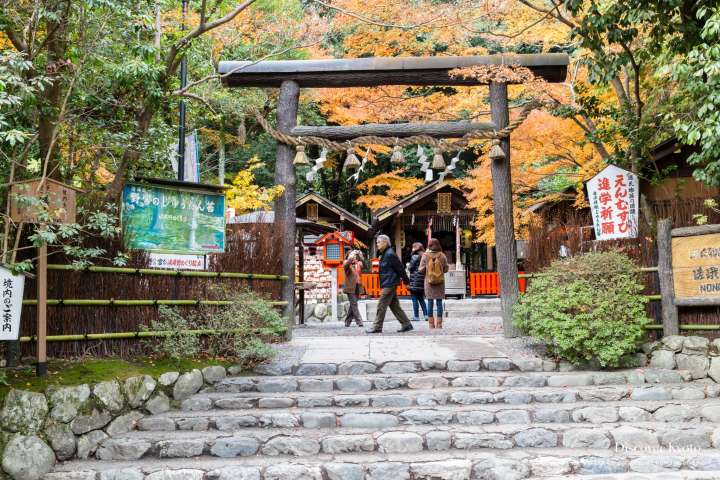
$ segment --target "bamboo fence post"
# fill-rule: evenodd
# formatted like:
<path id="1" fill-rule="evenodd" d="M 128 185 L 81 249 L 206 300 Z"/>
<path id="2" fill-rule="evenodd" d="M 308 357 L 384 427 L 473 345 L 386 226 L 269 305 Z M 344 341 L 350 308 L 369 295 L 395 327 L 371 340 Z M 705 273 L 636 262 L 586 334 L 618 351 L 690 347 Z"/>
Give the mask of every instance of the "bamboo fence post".
<path id="1" fill-rule="evenodd" d="M 674 302 L 674 287 L 673 282 L 672 259 L 671 232 L 672 223 L 670 219 L 662 219 L 657 221 L 658 273 L 661 293 L 663 333 L 664 336 L 679 335 L 678 308 Z"/>
<path id="2" fill-rule="evenodd" d="M 45 376 L 47 373 L 47 281 L 47 245 L 43 244 L 39 249 L 38 264 L 37 291 L 38 300 L 37 309 L 37 363 L 36 372 L 37 376 Z"/>

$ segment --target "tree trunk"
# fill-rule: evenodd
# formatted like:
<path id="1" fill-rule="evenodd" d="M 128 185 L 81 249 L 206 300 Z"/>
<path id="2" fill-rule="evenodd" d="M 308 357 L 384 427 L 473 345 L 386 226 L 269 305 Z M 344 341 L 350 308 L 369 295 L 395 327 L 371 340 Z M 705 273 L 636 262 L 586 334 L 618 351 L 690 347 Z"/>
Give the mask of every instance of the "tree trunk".
<path id="1" fill-rule="evenodd" d="M 504 336 L 508 338 L 519 336 L 512 323 L 512 308 L 519 296 L 519 289 L 516 246 L 514 232 L 514 226 L 509 137 L 505 137 L 500 143 L 506 158 L 492 161 L 491 169 L 493 188 L 494 220 L 497 261 L 497 269 L 499 277 Z M 492 120 L 500 130 L 509 124 L 509 114 L 507 92 L 507 84 L 492 82 L 489 87 L 490 93 L 491 115 Z"/>
<path id="2" fill-rule="evenodd" d="M 296 148 L 282 143 L 278 143 L 274 179 L 276 185 L 282 185 L 284 189 L 283 194 L 275 201 L 275 233 L 281 244 L 281 252 L 282 274 L 288 276 L 282 287 L 282 300 L 287 302 L 284 312 L 288 326 L 288 338 L 291 338 L 294 321 L 295 244 L 296 202 L 296 181 L 293 163 Z M 281 86 L 277 110 L 278 120 L 278 130 L 283 133 L 288 133 L 296 125 L 299 99 L 299 85 L 293 81 L 284 81 Z"/>
<path id="3" fill-rule="evenodd" d="M 71 6 L 69 2 L 58 6 L 53 13 L 57 16 L 57 20 L 47 20 L 46 28 L 50 35 L 47 42 L 47 53 L 46 70 L 50 72 L 51 83 L 45 87 L 42 93 L 38 123 L 38 141 L 40 157 L 43 161 L 48 158 L 47 172 L 49 177 L 60 180 L 61 176 L 57 154 L 57 142 L 53 142 L 53 136 L 57 127 L 58 117 L 63 99 L 63 89 L 64 81 L 62 71 L 67 68 L 66 63 L 66 58 L 68 41 L 67 36 L 67 19 L 70 14 L 69 10 Z"/>
<path id="4" fill-rule="evenodd" d="M 137 126 L 129 147 L 124 152 L 114 178 L 109 187 L 107 193 L 107 198 L 109 202 L 115 202 L 119 200 L 122 189 L 125 182 L 128 169 L 131 165 L 139 159 L 140 153 L 135 147 L 146 135 L 151 121 L 155 113 L 155 108 L 146 105 L 136 118 L 137 122 Z"/>

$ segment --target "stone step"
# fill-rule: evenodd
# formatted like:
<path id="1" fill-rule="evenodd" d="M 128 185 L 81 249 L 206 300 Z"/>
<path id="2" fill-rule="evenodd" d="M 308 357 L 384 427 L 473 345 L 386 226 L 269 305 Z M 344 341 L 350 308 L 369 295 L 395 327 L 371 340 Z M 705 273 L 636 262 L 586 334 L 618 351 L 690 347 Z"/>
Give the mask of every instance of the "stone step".
<path id="1" fill-rule="evenodd" d="M 333 428 L 337 427 L 358 428 L 391 428 L 403 425 L 458 425 L 568 423 L 586 424 L 589 428 L 592 424 L 640 421 L 701 423 L 706 422 L 720 422 L 720 400 L 701 400 L 651 401 L 605 401 L 599 406 L 598 402 L 582 401 L 567 404 L 539 405 L 523 405 L 489 404 L 482 407 L 459 405 L 408 408 L 404 407 L 390 407 L 378 408 L 358 407 L 306 409 L 234 410 L 207 412 L 170 412 L 140 419 L 137 426 L 140 431 L 173 431 L 178 430 L 240 432 L 248 428 Z"/>
<path id="2" fill-rule="evenodd" d="M 608 474 L 586 475 L 567 475 L 546 477 L 532 476 L 526 480 L 720 480 L 720 472 L 701 472 L 685 470 L 679 471 L 669 472 L 647 473 L 642 474 L 638 473 L 620 473 Z"/>
<path id="3" fill-rule="evenodd" d="M 403 371 L 417 366 L 411 364 L 402 369 L 394 365 L 398 372 L 394 373 L 387 370 L 377 373 L 363 362 L 357 362 L 339 369 L 333 364 L 300 364 L 295 375 L 242 377 L 229 377 L 219 382 L 211 389 L 215 392 L 311 392 L 391 390 L 401 388 L 433 388 L 455 386 L 498 386 L 569 387 L 590 385 L 680 383 L 692 380 L 689 372 L 680 370 L 642 369 L 593 372 L 578 371 L 570 372 L 557 372 L 477 371 L 480 360 L 458 360 L 447 362 L 448 371 L 433 372 L 427 371 L 418 373 Z"/>
<path id="4" fill-rule="evenodd" d="M 463 301 L 446 301 L 444 305 L 445 317 L 449 320 L 456 318 L 479 317 L 477 321 L 481 321 L 483 317 L 501 317 L 501 304 L 499 299 L 472 299 Z M 365 320 L 371 322 L 375 320 L 376 316 L 378 300 L 368 300 L 360 303 L 365 303 Z M 412 301 L 408 299 L 401 299 L 400 302 L 401 307 L 408 317 L 412 318 L 413 314 Z M 385 318 L 386 320 L 394 320 L 395 316 L 392 312 L 388 311 Z M 419 310 L 421 314 L 423 310 Z"/>
<path id="5" fill-rule="evenodd" d="M 436 426 L 400 426 L 382 430 L 357 428 L 306 429 L 299 432 L 297 428 L 271 429 L 246 428 L 240 433 L 177 431 L 172 433 L 135 431 L 100 441 L 96 448 L 78 447 L 83 456 L 93 454 L 100 460 L 138 460 L 143 457 L 168 458 L 188 458 L 206 455 L 222 457 L 279 456 L 310 457 L 320 454 L 333 455 L 347 453 L 413 453 L 453 449 L 462 450 L 508 450 L 516 448 L 550 448 L 557 447 L 608 450 L 615 448 L 650 449 L 662 447 L 669 448 L 707 449 L 720 447 L 720 424 L 707 423 L 671 425 L 659 422 L 595 424 L 591 428 L 570 423 L 540 423 L 532 425 Z"/>
<path id="6" fill-rule="evenodd" d="M 713 449 L 666 453 L 650 453 L 603 450 L 551 448 L 511 449 L 500 453 L 483 450 L 470 451 L 453 449 L 415 453 L 386 454 L 370 453 L 323 455 L 307 458 L 267 457 L 222 458 L 205 456 L 156 460 L 130 461 L 73 461 L 58 465 L 54 473 L 46 475 L 45 480 L 200 480 L 204 479 L 225 480 L 410 480 L 486 480 L 541 479 L 546 480 L 615 478 L 625 480 L 644 478 L 662 479 L 667 478 L 709 479 L 711 472 L 720 470 L 720 453 Z M 677 474 L 698 476 L 676 477 L 664 477 Z"/>
<path id="7" fill-rule="evenodd" d="M 461 387 L 416 389 L 400 388 L 391 391 L 347 392 L 269 392 L 211 393 L 198 394 L 182 402 L 180 406 L 182 411 L 207 411 L 215 409 L 224 410 L 308 408 L 329 407 L 433 407 L 439 405 L 476 405 L 499 404 L 516 405 L 538 403 L 568 404 L 579 401 L 595 402 L 643 400 L 648 401 L 663 401 L 717 398 L 720 394 L 720 389 L 717 384 L 701 382 L 678 384 L 607 385 L 599 386 L 594 385 L 573 387 Z"/>

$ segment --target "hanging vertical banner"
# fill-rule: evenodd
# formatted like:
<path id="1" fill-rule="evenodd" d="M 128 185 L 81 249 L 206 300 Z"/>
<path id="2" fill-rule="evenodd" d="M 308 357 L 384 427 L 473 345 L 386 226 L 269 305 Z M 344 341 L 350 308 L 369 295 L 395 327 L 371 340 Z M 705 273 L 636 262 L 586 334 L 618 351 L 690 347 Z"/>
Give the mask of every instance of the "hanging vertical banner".
<path id="1" fill-rule="evenodd" d="M 625 238 L 632 238 L 637 237 L 639 208 L 639 188 L 638 177 L 633 173 L 613 165 L 609 165 L 587 183 L 587 187 L 593 220 L 596 240 L 607 240 Z"/>
<path id="2" fill-rule="evenodd" d="M 199 143 L 198 138 L 197 131 L 193 131 L 185 137 L 185 144 L 184 181 L 188 182 L 199 183 L 200 179 Z M 174 171 L 177 175 L 178 169 L 178 148 L 177 143 L 174 143 L 170 152 L 171 163 Z"/>
<path id="3" fill-rule="evenodd" d="M 15 275 L 9 270 L 0 266 L 0 326 L 0 340 L 18 340 L 20 331 L 20 320 L 22 305 L 25 277 L 22 275 Z"/>

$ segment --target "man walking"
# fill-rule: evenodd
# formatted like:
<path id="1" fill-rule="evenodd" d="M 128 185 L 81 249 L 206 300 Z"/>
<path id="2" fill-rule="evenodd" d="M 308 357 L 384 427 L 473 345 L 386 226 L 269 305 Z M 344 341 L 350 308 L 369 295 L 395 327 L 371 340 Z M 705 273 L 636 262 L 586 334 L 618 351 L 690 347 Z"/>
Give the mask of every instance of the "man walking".
<path id="1" fill-rule="evenodd" d="M 392 312 L 401 324 L 401 328 L 397 331 L 401 333 L 413 330 L 413 327 L 409 319 L 401 307 L 396 292 L 397 286 L 402 282 L 409 285 L 409 280 L 403 266 L 398 257 L 392 248 L 389 237 L 385 235 L 378 235 L 376 242 L 377 248 L 380 255 L 380 265 L 379 278 L 381 291 L 381 295 L 378 304 L 376 318 L 373 329 L 367 333 L 381 333 L 386 312 L 389 307 Z"/>

